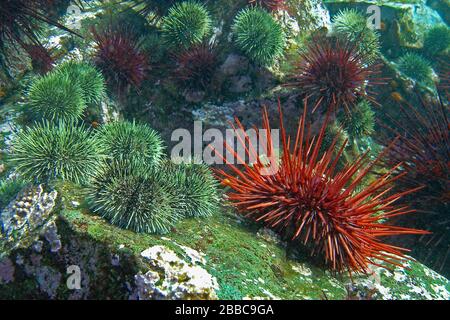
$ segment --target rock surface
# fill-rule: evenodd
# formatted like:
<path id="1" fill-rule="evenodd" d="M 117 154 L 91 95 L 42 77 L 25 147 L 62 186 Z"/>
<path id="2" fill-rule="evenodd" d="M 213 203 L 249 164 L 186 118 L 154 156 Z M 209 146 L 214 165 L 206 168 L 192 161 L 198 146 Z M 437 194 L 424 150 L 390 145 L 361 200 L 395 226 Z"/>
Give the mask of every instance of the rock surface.
<path id="1" fill-rule="evenodd" d="M 150 269 L 144 274 L 140 273 L 135 276 L 136 291 L 130 297 L 142 300 L 153 299 L 183 300 L 196 299 L 200 299 L 204 300 L 217 299 L 216 290 L 218 290 L 218 285 L 216 279 L 209 274 L 204 268 L 185 261 L 181 259 L 171 250 L 163 246 L 154 246 L 142 252 L 141 255 L 149 265 Z"/>

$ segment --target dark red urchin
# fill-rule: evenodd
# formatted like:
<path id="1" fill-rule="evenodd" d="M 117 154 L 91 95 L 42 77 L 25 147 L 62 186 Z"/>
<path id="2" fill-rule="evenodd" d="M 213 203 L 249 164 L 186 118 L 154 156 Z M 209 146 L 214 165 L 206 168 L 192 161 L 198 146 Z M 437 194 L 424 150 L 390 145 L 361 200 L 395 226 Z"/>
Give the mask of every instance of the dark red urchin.
<path id="1" fill-rule="evenodd" d="M 254 5 L 258 5 L 270 11 L 276 11 L 281 10 L 286 8 L 285 0 L 249 0 L 249 3 Z"/>
<path id="2" fill-rule="evenodd" d="M 117 28 L 110 27 L 98 32 L 95 28 L 91 29 L 96 45 L 96 52 L 93 59 L 94 64 L 101 70 L 107 83 L 116 90 L 120 96 L 132 86 L 138 89 L 147 75 L 149 68 L 148 60 L 144 53 L 139 49 L 139 42 L 136 35 L 132 32 L 127 30 L 117 30 Z"/>
<path id="3" fill-rule="evenodd" d="M 52 0 L 2 0 L 0 7 L 0 51 L 4 51 L 6 43 L 13 45 L 18 44 L 22 47 L 29 45 L 41 45 L 36 34 L 40 28 L 39 23 L 46 23 L 69 32 L 75 33 L 49 17 L 47 10 L 52 4 Z M 1 55 L 0 55 L 0 59 L 7 59 Z"/>
<path id="4" fill-rule="evenodd" d="M 217 56 L 214 48 L 207 44 L 202 44 L 189 49 L 185 50 L 176 56 L 176 68 L 174 71 L 174 79 L 185 88 L 191 90 L 206 90 L 210 85 L 216 69 L 218 62 Z"/>
<path id="5" fill-rule="evenodd" d="M 286 86 L 298 88 L 305 98 L 314 103 L 313 112 L 321 106 L 325 106 L 334 110 L 342 106 L 346 111 L 350 110 L 360 98 L 364 98 L 376 104 L 376 102 L 371 96 L 368 90 L 371 85 L 377 84 L 381 84 L 381 79 L 377 79 L 373 76 L 378 73 L 379 65 L 375 64 L 368 65 L 364 62 L 370 60 L 361 53 L 358 53 L 358 50 L 354 43 L 347 40 L 340 40 L 335 38 L 321 37 L 311 41 L 305 50 L 300 55 L 300 60 L 289 80 Z"/>
<path id="6" fill-rule="evenodd" d="M 54 64 L 55 60 L 46 48 L 41 45 L 25 45 L 24 48 L 30 57 L 32 62 L 33 70 L 41 74 L 45 74 L 53 69 Z"/>
<path id="7" fill-rule="evenodd" d="M 336 157 L 332 156 L 337 142 L 337 136 L 330 147 L 320 156 L 320 151 L 328 120 L 324 122 L 317 137 L 311 137 L 310 126 L 305 125 L 307 111 L 305 102 L 305 109 L 299 123 L 295 140 L 286 136 L 281 109 L 279 106 L 281 139 L 283 152 L 280 161 L 272 160 L 279 165 L 271 174 L 264 172 L 268 168 L 261 161 L 251 140 L 245 133 L 238 138 L 248 157 L 252 156 L 257 160 L 252 166 L 245 164 L 243 172 L 223 158 L 235 175 L 220 170 L 216 171 L 222 182 L 234 191 L 228 194 L 228 198 L 239 210 L 255 220 L 264 222 L 267 226 L 275 229 L 285 237 L 302 240 L 311 250 L 313 255 L 319 254 L 324 257 L 325 263 L 334 271 L 362 272 L 367 273 L 371 264 L 388 268 L 389 265 L 402 266 L 402 261 L 408 258 L 403 254 L 409 250 L 380 242 L 380 237 L 407 234 L 426 234 L 424 231 L 393 226 L 379 221 L 414 212 L 406 206 L 398 206 L 393 203 L 417 189 L 413 189 L 387 196 L 393 184 L 402 175 L 394 177 L 393 172 L 398 169 L 399 165 L 394 166 L 389 172 L 357 191 L 362 181 L 381 158 L 382 154 L 374 161 L 369 161 L 367 153 L 358 157 L 355 161 L 340 170 L 335 169 L 345 147 L 341 147 Z M 274 154 L 274 146 L 271 138 L 261 144 L 269 160 Z M 271 133 L 267 110 L 263 111 L 263 129 Z M 225 144 L 226 149 L 238 159 L 237 154 L 229 145 Z M 239 130 L 245 131 L 241 123 L 236 119 Z M 379 261 L 387 263 L 383 266 Z"/>
<path id="8" fill-rule="evenodd" d="M 424 262 L 432 264 L 432 266 L 441 271 L 448 270 L 446 274 L 450 275 L 450 218 L 449 214 L 450 190 L 450 141 L 449 110 L 448 103 L 445 97 L 440 96 L 438 100 L 425 99 L 419 96 L 417 106 L 406 102 L 400 105 L 400 113 L 392 116 L 388 114 L 387 119 L 382 125 L 386 129 L 386 134 L 379 137 L 381 143 L 388 141 L 391 136 L 398 136 L 398 143 L 393 146 L 388 154 L 386 161 L 388 165 L 395 163 L 402 162 L 403 164 L 399 171 L 408 173 L 396 182 L 400 192 L 419 185 L 425 186 L 422 190 L 413 196 L 404 198 L 415 208 L 425 212 L 414 221 L 416 225 L 421 225 L 434 233 L 430 236 L 421 237 L 419 242 L 413 245 L 417 250 L 416 254 L 418 258 L 422 258 L 425 251 Z"/>

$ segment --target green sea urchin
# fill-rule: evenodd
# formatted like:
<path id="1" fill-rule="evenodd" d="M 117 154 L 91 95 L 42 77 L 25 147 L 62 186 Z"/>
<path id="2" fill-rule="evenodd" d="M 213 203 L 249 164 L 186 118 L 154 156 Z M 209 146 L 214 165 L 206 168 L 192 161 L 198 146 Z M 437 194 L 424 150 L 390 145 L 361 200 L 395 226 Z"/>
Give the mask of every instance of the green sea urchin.
<path id="1" fill-rule="evenodd" d="M 379 57 L 380 51 L 379 34 L 367 25 L 367 17 L 361 13 L 354 9 L 347 9 L 339 12 L 333 19 L 333 29 L 336 34 L 343 37 L 352 42 L 357 43 L 358 52 L 365 57 L 365 63 L 372 63 Z"/>
<path id="2" fill-rule="evenodd" d="M 277 58 L 282 55 L 285 43 L 285 35 L 281 26 L 268 12 L 258 7 L 246 8 L 239 12 L 235 19 L 232 29 L 235 34 L 235 42 L 238 48 L 244 52 L 247 56 L 255 62 L 265 66 L 269 66 L 273 64 Z"/>
<path id="3" fill-rule="evenodd" d="M 16 170 L 22 177 L 33 182 L 46 183 L 55 179 L 67 180 L 77 183 L 85 183 L 92 175 L 95 171 L 101 160 L 101 146 L 98 141 L 92 136 L 90 131 L 83 126 L 77 126 L 71 123 L 60 122 L 57 124 L 46 122 L 36 123 L 33 127 L 29 127 L 18 133 L 13 145 L 12 160 L 16 166 Z"/>
<path id="4" fill-rule="evenodd" d="M 96 134 L 96 136 L 105 148 L 106 154 L 110 156 L 113 159 L 140 161 L 149 165 L 155 165 L 159 163 L 163 155 L 163 143 L 159 134 L 148 126 L 144 124 L 138 124 L 134 122 L 119 121 L 106 124 L 100 128 Z"/>
<path id="5" fill-rule="evenodd" d="M 177 206 L 180 213 L 186 216 L 193 217 L 207 217 L 218 211 L 219 206 L 218 183 L 207 165 L 203 164 L 186 163 L 174 164 L 170 162 L 163 166 L 166 179 L 174 186 L 174 196 L 177 200 Z"/>
<path id="6" fill-rule="evenodd" d="M 432 70 L 430 62 L 421 56 L 417 54 L 413 53 L 407 53 L 400 58 L 398 64 L 400 72 L 401 71 L 407 76 L 423 84 L 429 84 L 432 80 L 432 76 L 433 70 Z"/>
<path id="7" fill-rule="evenodd" d="M 192 45 L 201 43 L 211 30 L 211 17 L 204 5 L 194 1 L 184 1 L 176 4 L 170 8 L 166 17 L 163 18 L 162 27 L 163 38 L 171 45 L 175 47 L 189 48 Z"/>
<path id="8" fill-rule="evenodd" d="M 112 224 L 122 228 L 132 230 L 136 232 L 164 234 L 168 232 L 175 224 L 179 217 L 168 185 L 160 173 L 140 163 L 133 161 L 114 160 L 110 163 L 106 163 L 100 168 L 88 189 L 88 199 L 92 210 L 106 219 Z"/>
<path id="9" fill-rule="evenodd" d="M 54 73 L 53 72 L 33 81 L 28 92 L 29 108 L 34 118 L 39 120 L 43 119 L 56 122 L 60 120 L 67 121 L 73 121 L 81 118 L 86 105 L 83 93 L 79 85 L 70 78 L 68 74 Z"/>
<path id="10" fill-rule="evenodd" d="M 450 47 L 450 29 L 445 25 L 438 25 L 431 28 L 425 35 L 423 48 L 428 56 L 433 56 L 441 53 Z"/>
<path id="11" fill-rule="evenodd" d="M 352 139 L 371 135 L 374 129 L 374 112 L 372 111 L 370 103 L 366 100 L 363 99 L 358 103 L 355 106 L 350 112 L 341 111 L 337 117 L 339 122 Z"/>
<path id="12" fill-rule="evenodd" d="M 103 98 L 105 94 L 105 81 L 103 75 L 94 67 L 87 63 L 82 62 L 73 60 L 69 60 L 60 65 L 55 71 L 63 74 L 80 86 L 86 103 L 90 103 L 95 104 L 100 103 Z"/>

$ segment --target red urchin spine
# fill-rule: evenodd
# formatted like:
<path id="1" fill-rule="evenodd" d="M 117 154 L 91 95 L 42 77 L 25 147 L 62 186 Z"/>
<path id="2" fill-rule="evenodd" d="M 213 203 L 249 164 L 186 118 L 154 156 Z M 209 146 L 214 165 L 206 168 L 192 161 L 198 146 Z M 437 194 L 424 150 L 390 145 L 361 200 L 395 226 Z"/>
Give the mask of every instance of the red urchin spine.
<path id="1" fill-rule="evenodd" d="M 201 44 L 185 50 L 178 54 L 175 58 L 177 66 L 174 72 L 174 79 L 186 88 L 197 90 L 205 90 L 209 87 L 218 63 L 217 55 L 213 47 L 208 44 Z"/>
<path id="2" fill-rule="evenodd" d="M 317 137 L 312 137 L 310 127 L 306 125 L 306 101 L 304 111 L 300 119 L 295 140 L 287 137 L 283 124 L 281 108 L 279 105 L 281 138 L 283 151 L 278 169 L 273 175 L 264 175 L 261 170 L 265 167 L 258 156 L 252 166 L 245 164 L 243 172 L 223 158 L 225 162 L 235 175 L 227 173 L 223 170 L 216 171 L 222 182 L 234 191 L 228 194 L 229 200 L 242 212 L 253 219 L 261 222 L 293 240 L 298 239 L 311 248 L 311 253 L 323 256 L 326 264 L 334 271 L 368 272 L 370 264 L 388 268 L 377 261 L 383 261 L 391 265 L 402 266 L 402 261 L 408 258 L 403 254 L 409 250 L 380 242 L 380 237 L 407 234 L 426 234 L 426 231 L 404 228 L 381 223 L 380 220 L 415 212 L 406 206 L 397 206 L 393 204 L 400 198 L 417 190 L 413 189 L 391 195 L 386 194 L 392 189 L 392 185 L 400 176 L 393 177 L 393 172 L 398 169 L 399 164 L 357 193 L 356 189 L 383 155 L 382 153 L 373 163 L 368 161 L 366 152 L 341 171 L 337 171 L 336 167 L 344 147 L 333 157 L 337 136 L 322 156 L 319 152 L 325 132 L 327 121 L 324 122 Z M 246 133 L 238 139 L 245 148 L 247 156 L 256 155 L 256 150 Z M 270 158 L 274 156 L 274 146 L 271 139 L 267 139 L 264 152 Z M 263 110 L 263 128 L 270 132 L 268 112 Z M 238 154 L 225 142 L 226 149 L 237 158 Z M 236 119 L 238 128 L 245 132 L 241 123 Z"/>
<path id="3" fill-rule="evenodd" d="M 390 150 L 385 160 L 386 165 L 402 162 L 404 166 L 398 171 L 407 173 L 397 181 L 397 188 L 401 191 L 420 185 L 425 187 L 413 197 L 407 199 L 416 208 L 424 212 L 417 222 L 434 232 L 431 237 L 423 237 L 420 242 L 425 246 L 430 254 L 436 252 L 433 248 L 441 247 L 445 253 L 440 255 L 436 254 L 425 257 L 425 262 L 429 262 L 431 257 L 436 268 L 441 271 L 450 263 L 450 240 L 449 236 L 450 222 L 448 215 L 448 205 L 450 201 L 450 127 L 448 119 L 448 102 L 440 94 L 437 100 L 426 100 L 419 95 L 417 107 L 405 101 L 399 105 L 400 115 L 387 115 L 388 121 L 380 124 L 386 129 L 385 134 L 379 137 L 381 143 L 386 143 L 390 136 L 398 136 L 398 142 Z"/>
<path id="4" fill-rule="evenodd" d="M 343 40 L 321 37 L 310 42 L 305 51 L 300 54 L 300 59 L 286 86 L 299 89 L 304 98 L 315 103 L 312 112 L 314 112 L 321 106 L 325 106 L 333 111 L 340 107 L 344 107 L 346 111 L 350 111 L 360 98 L 364 98 L 376 104 L 375 100 L 370 94 L 369 90 L 370 86 L 377 84 L 384 84 L 383 79 L 378 79 L 374 76 L 379 73 L 380 64 L 375 64 L 369 65 L 364 62 L 369 60 L 363 54 L 359 53 L 354 43 L 347 40 Z"/>
<path id="5" fill-rule="evenodd" d="M 111 26 L 103 31 L 99 32 L 94 28 L 91 29 L 95 42 L 97 46 L 94 58 L 94 63 L 102 72 L 107 82 L 116 89 L 120 96 L 132 86 L 138 89 L 146 77 L 149 67 L 147 57 L 140 51 L 137 38 L 132 32 L 125 30 L 114 30 Z"/>

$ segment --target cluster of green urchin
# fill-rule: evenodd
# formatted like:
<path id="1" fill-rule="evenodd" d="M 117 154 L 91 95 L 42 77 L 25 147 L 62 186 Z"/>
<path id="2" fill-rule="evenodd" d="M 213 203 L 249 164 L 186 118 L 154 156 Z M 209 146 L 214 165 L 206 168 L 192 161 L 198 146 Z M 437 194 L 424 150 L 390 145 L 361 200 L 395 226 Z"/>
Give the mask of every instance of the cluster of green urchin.
<path id="1" fill-rule="evenodd" d="M 129 229 L 136 232 L 157 233 L 167 233 L 181 217 L 203 217 L 212 215 L 218 208 L 219 199 L 217 183 L 208 167 L 202 164 L 175 164 L 163 159 L 163 144 L 159 135 L 148 126 L 122 121 L 104 125 L 95 133 L 95 138 L 102 146 L 107 157 L 105 163 L 97 171 L 88 190 L 91 207 L 95 212 L 104 217 L 111 223 L 119 227 Z"/>
<path id="2" fill-rule="evenodd" d="M 120 121 L 106 124 L 99 129 L 96 135 L 101 143 L 104 147 L 107 155 L 113 159 L 126 160 L 131 160 L 145 163 L 149 165 L 157 165 L 163 157 L 163 143 L 159 134 L 148 126 L 144 124 L 137 124 L 134 122 Z"/>
<path id="3" fill-rule="evenodd" d="M 339 12 L 333 19 L 333 30 L 337 36 L 341 36 L 345 38 L 356 45 L 360 54 L 369 59 L 364 62 L 371 64 L 379 57 L 380 51 L 379 34 L 367 25 L 367 18 L 360 12 L 354 9 L 347 9 Z"/>
<path id="4" fill-rule="evenodd" d="M 42 120 L 43 119 L 54 122 L 63 121 L 75 121 L 81 117 L 87 105 L 91 103 L 99 103 L 104 96 L 105 88 L 103 76 L 93 67 L 87 64 L 80 62 L 68 61 L 48 74 L 33 81 L 28 91 L 28 101 L 29 109 L 34 119 Z"/>
<path id="5" fill-rule="evenodd" d="M 188 48 L 193 45 L 201 43 L 206 36 L 211 32 L 211 26 L 212 24 L 210 15 L 203 4 L 193 1 L 187 1 L 178 3 L 171 7 L 166 17 L 164 17 L 162 24 L 162 31 L 163 37 L 169 45 L 176 47 Z"/>
<path id="6" fill-rule="evenodd" d="M 98 213 L 112 224 L 122 228 L 132 230 L 136 232 L 155 233 L 167 233 L 175 224 L 179 217 L 170 186 L 159 171 L 135 161 L 113 160 L 112 162 L 104 164 L 98 171 L 89 188 L 89 201 L 94 212 Z"/>
<path id="7" fill-rule="evenodd" d="M 15 139 L 12 155 L 12 160 L 16 166 L 16 171 L 24 178 L 32 182 L 47 183 L 57 179 L 66 180 L 78 183 L 86 183 L 96 170 L 101 161 L 101 145 L 83 125 L 79 126 L 72 123 L 66 123 L 61 121 L 57 123 L 44 122 L 36 124 L 32 127 L 27 128 L 20 132 Z"/>
<path id="8" fill-rule="evenodd" d="M 432 75 L 433 71 L 430 62 L 421 56 L 415 53 L 407 53 L 399 58 L 398 64 L 399 70 L 409 77 L 415 80 L 420 83 L 425 84 L 429 84 L 432 80 Z"/>
<path id="9" fill-rule="evenodd" d="M 235 35 L 235 42 L 238 48 L 252 60 L 264 66 L 269 66 L 273 64 L 277 58 L 282 55 L 286 40 L 285 35 L 281 26 L 272 16 L 269 12 L 257 7 L 243 9 L 237 14 L 232 29 Z"/>

